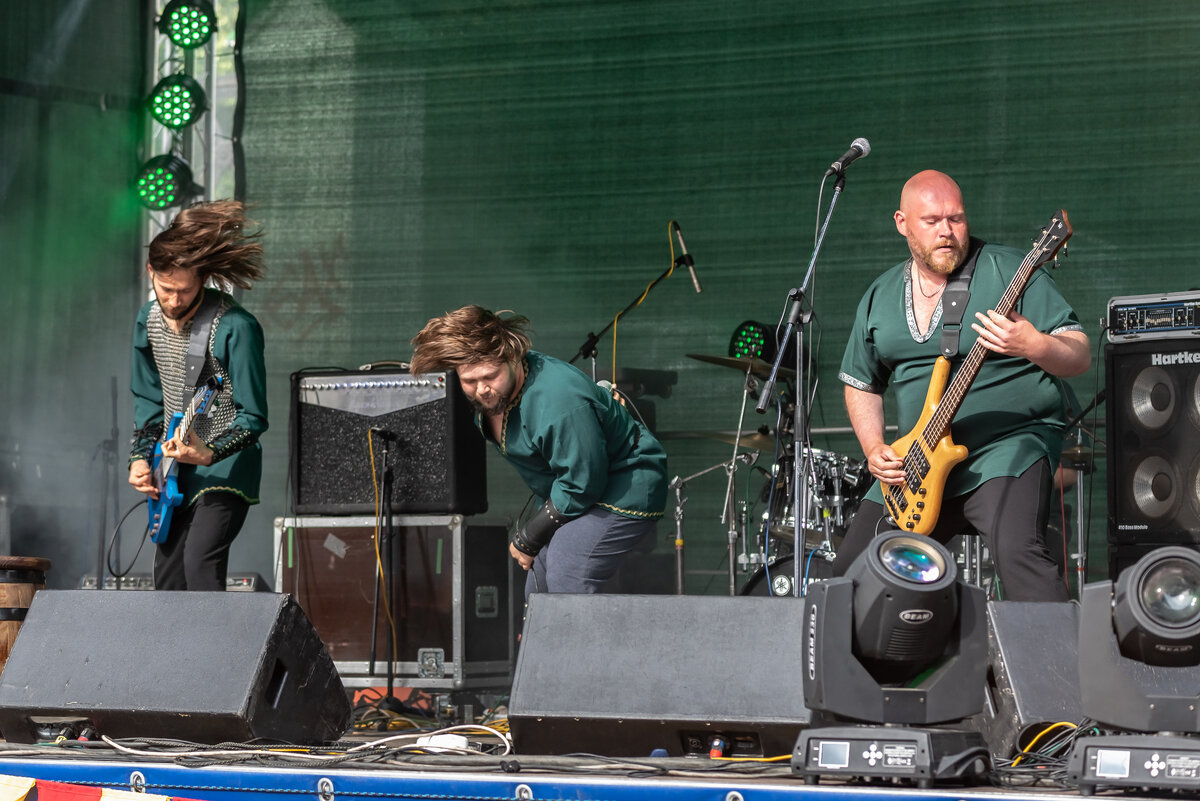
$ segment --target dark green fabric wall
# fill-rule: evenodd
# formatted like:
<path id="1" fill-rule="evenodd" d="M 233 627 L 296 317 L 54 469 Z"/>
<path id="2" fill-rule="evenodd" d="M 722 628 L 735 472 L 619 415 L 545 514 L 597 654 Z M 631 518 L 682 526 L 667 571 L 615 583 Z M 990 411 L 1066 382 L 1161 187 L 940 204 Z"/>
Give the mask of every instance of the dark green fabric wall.
<path id="1" fill-rule="evenodd" d="M 247 194 L 268 231 L 269 279 L 245 298 L 267 328 L 274 426 L 268 437 L 268 480 L 260 520 L 283 511 L 288 374 L 299 368 L 406 358 L 409 338 L 429 317 L 466 303 L 519 310 L 533 319 L 537 348 L 567 359 L 669 265 L 667 221 L 679 220 L 706 291 L 698 296 L 680 273 L 658 286 L 618 327 L 616 364 L 676 372 L 672 397 L 654 399 L 675 475 L 688 476 L 727 457 L 729 447 L 711 440 L 675 438 L 683 432 L 736 428 L 743 384 L 737 372 L 686 358 L 688 353 L 723 354 L 735 324 L 749 318 L 774 323 L 811 258 L 822 171 L 858 136 L 869 138 L 873 152 L 851 168 L 811 286 L 820 369 L 812 422 L 820 428 L 846 425 L 836 370 L 856 300 L 875 275 L 907 254 L 891 220 L 903 180 L 924 167 L 945 170 L 963 185 L 975 235 L 1025 247 L 1057 207 L 1067 208 L 1075 228 L 1070 257 L 1055 275 L 1095 341 L 1110 296 L 1196 287 L 1198 142 L 1197 63 L 1200 57 L 1200 6 L 1190 2 L 832 2 L 677 0 L 523 2 L 356 0 L 247 0 Z M 685 526 L 691 592 L 722 592 L 726 533 L 718 518 L 726 479 L 718 470 L 689 484 Z M 498 460 L 490 462 L 492 511 L 512 516 L 525 498 L 521 487 Z M 1086 402 L 1104 382 L 1100 361 L 1072 386 Z M 1097 473 L 1092 541 L 1104 541 L 1103 470 Z M 816 447 L 858 455 L 850 436 L 814 437 Z M 602 366 L 614 359 L 609 337 L 598 346 Z M 670 508 L 658 548 L 669 554 Z M 741 473 L 738 495 L 760 488 Z"/>

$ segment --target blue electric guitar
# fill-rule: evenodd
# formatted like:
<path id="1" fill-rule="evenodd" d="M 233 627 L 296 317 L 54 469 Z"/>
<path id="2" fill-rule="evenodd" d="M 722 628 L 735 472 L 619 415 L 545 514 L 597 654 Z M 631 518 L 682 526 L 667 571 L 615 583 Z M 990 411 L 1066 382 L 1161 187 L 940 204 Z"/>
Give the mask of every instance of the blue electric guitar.
<path id="1" fill-rule="evenodd" d="M 154 482 L 159 492 L 158 499 L 148 498 L 149 535 L 152 542 L 157 543 L 163 542 L 168 536 L 173 509 L 182 502 L 183 497 L 178 487 L 176 459 L 162 456 L 162 441 L 155 445 L 152 468 Z M 196 417 L 207 414 L 213 397 L 222 384 L 222 379 L 215 375 L 199 387 L 185 411 L 172 416 L 166 440 L 171 439 L 179 429 L 183 431 L 185 439 Z"/>

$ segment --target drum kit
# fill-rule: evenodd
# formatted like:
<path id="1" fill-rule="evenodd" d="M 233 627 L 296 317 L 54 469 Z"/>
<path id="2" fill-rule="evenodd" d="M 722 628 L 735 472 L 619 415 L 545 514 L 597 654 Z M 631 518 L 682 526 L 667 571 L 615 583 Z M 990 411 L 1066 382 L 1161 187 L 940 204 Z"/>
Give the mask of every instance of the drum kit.
<path id="1" fill-rule="evenodd" d="M 729 529 L 729 594 L 785 596 L 804 594 L 796 591 L 797 579 L 802 585 L 831 576 L 831 561 L 871 480 L 863 460 L 796 442 L 788 415 L 781 414 L 774 433 L 765 425 L 756 430 L 742 430 L 746 401 L 744 394 L 738 426 L 734 431 L 693 432 L 693 436 L 717 440 L 734 446 L 733 457 L 685 478 L 675 477 L 670 484 L 676 495 L 677 586 L 683 587 L 682 561 L 684 488 L 690 480 L 723 467 L 728 477 L 722 521 Z M 760 497 L 764 509 L 759 519 L 752 522 L 747 501 L 736 502 L 734 475 L 743 464 L 765 475 Z M 689 358 L 739 370 L 745 374 L 747 394 L 756 379 L 766 379 L 773 365 L 756 358 L 689 354 Z M 774 459 L 769 468 L 756 466 L 763 453 Z M 751 574 L 739 590 L 736 570 Z M 786 379 L 794 376 L 794 371 L 782 369 L 778 373 Z M 796 480 L 797 471 L 805 478 L 801 483 Z M 797 567 L 797 553 L 803 561 Z M 802 457 L 795 458 L 798 446 Z"/>

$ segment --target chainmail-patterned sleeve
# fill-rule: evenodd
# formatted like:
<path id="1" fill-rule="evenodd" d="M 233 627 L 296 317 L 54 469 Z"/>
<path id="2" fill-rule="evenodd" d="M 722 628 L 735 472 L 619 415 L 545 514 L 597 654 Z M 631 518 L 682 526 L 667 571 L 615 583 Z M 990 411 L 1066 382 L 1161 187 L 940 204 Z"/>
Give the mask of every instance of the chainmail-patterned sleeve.
<path id="1" fill-rule="evenodd" d="M 156 444 L 162 436 L 163 425 L 160 419 L 136 430 L 131 437 L 129 462 L 131 463 L 140 459 L 148 461 L 152 460 Z"/>
<path id="2" fill-rule="evenodd" d="M 256 319 L 238 305 L 231 303 L 214 329 L 211 342 L 211 354 L 228 374 L 229 403 L 214 413 L 213 418 L 218 421 L 228 420 L 209 432 L 196 429 L 213 453 L 213 463 L 218 462 L 254 444 L 268 427 L 263 332 Z"/>
<path id="3" fill-rule="evenodd" d="M 257 441 L 258 435 L 251 431 L 235 424 L 207 444 L 213 452 L 212 460 L 214 463 L 226 458 Z"/>

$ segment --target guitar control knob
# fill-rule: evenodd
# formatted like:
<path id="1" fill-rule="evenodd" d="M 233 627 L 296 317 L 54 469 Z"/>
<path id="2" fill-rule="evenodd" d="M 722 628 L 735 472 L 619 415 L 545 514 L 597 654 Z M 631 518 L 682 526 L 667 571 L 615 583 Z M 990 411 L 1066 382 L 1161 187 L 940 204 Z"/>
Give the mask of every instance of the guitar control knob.
<path id="1" fill-rule="evenodd" d="M 922 496 L 925 496 L 927 492 L 926 488 L 923 487 L 918 490 L 918 494 Z"/>
<path id="2" fill-rule="evenodd" d="M 922 501 L 918 501 L 917 503 L 916 501 L 916 508 L 919 509 L 923 509 L 925 505 L 926 504 Z"/>
<path id="3" fill-rule="evenodd" d="M 906 528 L 910 529 L 911 530 L 915 528 L 915 526 L 914 522 L 910 521 L 906 523 Z"/>
<path id="4" fill-rule="evenodd" d="M 922 516 L 918 513 L 914 513 L 912 516 L 912 520 L 915 521 L 920 521 L 921 517 Z"/>

